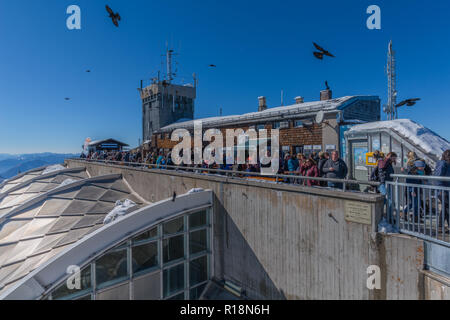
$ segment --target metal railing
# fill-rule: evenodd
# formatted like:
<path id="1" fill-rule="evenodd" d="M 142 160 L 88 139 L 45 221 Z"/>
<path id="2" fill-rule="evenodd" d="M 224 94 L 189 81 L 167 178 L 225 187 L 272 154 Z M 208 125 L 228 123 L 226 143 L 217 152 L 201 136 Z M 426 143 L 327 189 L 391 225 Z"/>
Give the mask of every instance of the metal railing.
<path id="1" fill-rule="evenodd" d="M 392 174 L 393 181 L 386 181 L 386 209 L 387 219 L 389 223 L 396 227 L 399 232 L 415 236 L 419 238 L 450 247 L 449 220 L 450 198 L 450 187 L 436 185 L 436 181 L 441 181 L 450 182 L 450 178 L 446 177 L 426 176 L 420 176 Z M 419 181 L 421 183 L 407 183 L 405 179 Z"/>
<path id="2" fill-rule="evenodd" d="M 265 174 L 258 172 L 236 171 L 232 170 L 216 169 L 199 167 L 183 166 L 160 164 L 153 164 L 134 162 L 129 162 L 109 160 L 78 158 L 66 159 L 84 162 L 93 162 L 109 164 L 126 166 L 138 168 L 146 170 L 174 170 L 178 172 L 181 171 L 203 175 L 217 175 L 243 179 L 265 179 L 272 178 L 268 180 L 277 183 L 283 183 L 293 185 L 299 185 L 306 184 L 308 180 L 313 181 L 331 182 L 336 184 L 339 187 L 334 187 L 334 189 L 341 189 L 346 192 L 348 185 L 365 185 L 374 187 L 380 186 L 380 182 L 364 181 L 360 180 L 338 179 L 317 177 L 313 177 L 291 174 Z M 316 186 L 324 188 L 325 186 Z"/>

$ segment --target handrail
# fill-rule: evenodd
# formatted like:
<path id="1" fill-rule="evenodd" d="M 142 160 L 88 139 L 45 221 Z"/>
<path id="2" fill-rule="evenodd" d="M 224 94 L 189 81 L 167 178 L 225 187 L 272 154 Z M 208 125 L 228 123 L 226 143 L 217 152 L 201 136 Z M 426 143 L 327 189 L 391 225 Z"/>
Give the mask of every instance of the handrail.
<path id="1" fill-rule="evenodd" d="M 291 175 L 279 174 L 265 174 L 258 172 L 253 172 L 229 170 L 217 169 L 198 167 L 181 166 L 160 164 L 153 164 L 133 162 L 128 162 L 112 160 L 91 159 L 81 158 L 72 158 L 66 160 L 71 160 L 91 162 L 95 162 L 124 165 L 126 164 L 131 166 L 144 168 L 164 170 L 170 169 L 190 171 L 194 173 L 201 173 L 205 171 L 209 173 L 225 173 L 234 177 L 239 176 L 242 178 L 255 176 L 264 177 L 275 177 L 278 183 L 278 178 L 307 180 L 316 181 L 321 181 L 339 183 L 343 184 L 342 189 L 345 190 L 347 184 L 352 185 L 359 185 L 380 186 L 379 182 L 357 180 L 341 179 L 305 176 L 289 174 Z"/>
<path id="2" fill-rule="evenodd" d="M 396 174 L 392 174 L 389 176 L 396 178 L 401 178 L 417 180 L 432 180 L 445 181 L 449 181 L 450 183 L 450 177 L 432 176 L 413 175 Z"/>

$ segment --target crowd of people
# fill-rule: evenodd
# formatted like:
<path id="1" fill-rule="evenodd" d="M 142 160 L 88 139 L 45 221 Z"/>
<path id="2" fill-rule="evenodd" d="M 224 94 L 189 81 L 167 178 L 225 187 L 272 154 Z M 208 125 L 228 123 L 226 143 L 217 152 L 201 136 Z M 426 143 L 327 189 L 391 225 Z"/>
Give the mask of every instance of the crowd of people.
<path id="1" fill-rule="evenodd" d="M 405 182 L 411 186 L 406 186 L 404 195 L 406 205 L 403 209 L 403 213 L 406 220 L 408 220 L 408 212 L 413 211 L 413 221 L 421 219 L 420 213 L 425 211 L 426 204 L 425 197 L 421 197 L 419 187 L 427 184 L 444 187 L 450 187 L 450 181 L 420 179 L 412 176 L 423 176 L 450 177 L 450 150 L 446 150 L 441 156 L 441 160 L 437 162 L 434 172 L 424 159 L 418 157 L 415 152 L 409 152 L 406 168 L 401 167 L 401 172 L 412 177 L 405 179 Z M 373 154 L 379 158 L 376 166 L 371 175 L 370 180 L 380 182 L 378 189 L 380 193 L 386 196 L 387 191 L 386 182 L 394 180 L 391 175 L 395 172 L 393 167 L 397 161 L 397 155 L 394 151 L 389 153 L 384 157 L 378 150 Z M 438 191 L 436 195 L 440 202 L 444 204 L 445 210 L 444 218 L 449 224 L 449 208 L 448 203 L 449 195 L 449 191 Z"/>
<path id="2" fill-rule="evenodd" d="M 340 158 L 338 150 L 330 153 L 326 152 L 312 153 L 307 157 L 301 153 L 292 155 L 287 153 L 280 157 L 278 174 L 301 176 L 315 178 L 346 179 L 348 174 L 348 167 L 344 160 Z M 150 152 L 143 158 L 141 151 L 102 151 L 92 152 L 87 155 L 82 153 L 81 158 L 119 162 L 126 164 L 147 164 L 157 168 L 170 169 L 174 165 L 170 152 Z M 424 159 L 419 158 L 414 152 L 409 152 L 406 168 L 401 168 L 401 172 L 408 175 L 422 175 L 427 176 L 432 175 L 446 177 L 450 177 L 450 149 L 443 153 L 442 158 L 437 164 L 434 172 Z M 371 181 L 379 182 L 380 184 L 376 191 L 386 196 L 386 181 L 392 181 L 392 176 L 398 156 L 394 151 L 384 155 L 379 151 L 375 151 L 373 156 L 377 159 L 377 163 L 370 177 Z M 224 158 L 223 164 L 209 164 L 205 161 L 201 164 L 185 165 L 189 168 L 203 168 L 239 171 L 243 172 L 243 176 L 251 176 L 251 173 L 259 173 L 262 167 L 269 167 L 270 163 L 266 165 L 259 163 L 253 165 L 248 157 L 244 164 L 231 164 Z M 297 179 L 293 178 L 284 180 L 287 182 L 312 186 L 325 186 L 342 189 L 343 185 L 339 182 L 321 181 L 310 179 Z M 418 185 L 426 183 L 426 180 L 411 179 L 406 179 L 406 183 Z M 408 189 L 409 196 L 414 200 L 417 195 L 417 187 Z M 450 186 L 448 181 L 437 181 L 433 183 L 446 187 Z M 417 207 L 412 207 L 416 213 Z"/>
<path id="3" fill-rule="evenodd" d="M 279 159 L 278 174 L 292 175 L 310 177 L 312 178 L 317 177 L 337 179 L 346 179 L 348 172 L 348 168 L 346 164 L 339 156 L 339 151 L 334 151 L 330 154 L 327 152 L 311 153 L 308 157 L 301 153 L 291 155 L 289 152 Z M 143 158 L 140 151 L 96 151 L 86 155 L 82 152 L 81 157 L 90 160 L 98 160 L 116 162 L 120 162 L 127 165 L 140 164 L 147 164 L 157 168 L 170 169 L 174 164 L 172 160 L 170 152 L 150 152 Z M 208 164 L 205 160 L 200 164 L 183 165 L 189 168 L 203 168 L 238 171 L 243 173 L 242 176 L 251 176 L 251 173 L 256 173 L 261 172 L 261 167 L 270 167 L 271 164 L 252 163 L 248 157 L 244 164 L 232 164 L 225 159 L 225 154 L 223 164 L 212 163 Z M 309 179 L 285 179 L 286 182 L 311 186 L 326 186 L 336 188 L 342 188 L 342 183 L 336 182 L 327 182 Z"/>

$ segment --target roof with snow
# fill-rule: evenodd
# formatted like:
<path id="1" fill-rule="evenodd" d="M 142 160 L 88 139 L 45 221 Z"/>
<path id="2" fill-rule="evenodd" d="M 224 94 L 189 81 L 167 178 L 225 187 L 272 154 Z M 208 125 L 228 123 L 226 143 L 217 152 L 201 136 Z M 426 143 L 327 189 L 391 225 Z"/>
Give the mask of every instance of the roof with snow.
<path id="1" fill-rule="evenodd" d="M 24 175 L 20 178 L 10 180 L 16 184 L 10 186 L 5 184 L 0 194 L 0 295 L 7 289 L 14 285 L 31 272 L 51 260 L 59 253 L 89 234 L 102 227 L 105 217 L 115 206 L 116 201 L 128 199 L 137 204 L 137 208 L 141 207 L 146 202 L 132 191 L 119 174 L 115 174 L 90 178 L 86 175 L 85 168 L 78 168 L 68 169 L 64 168 L 47 174 L 40 174 L 42 169 Z"/>
<path id="2" fill-rule="evenodd" d="M 203 127 L 222 126 L 239 123 L 246 123 L 267 120 L 265 121 L 272 120 L 276 118 L 293 118 L 299 116 L 304 116 L 315 115 L 318 111 L 331 112 L 343 109 L 360 100 L 378 100 L 379 96 L 345 96 L 339 98 L 321 101 L 308 102 L 286 106 L 281 106 L 267 109 L 263 111 L 253 112 L 240 115 L 234 115 L 199 119 L 176 123 L 166 126 L 156 132 L 170 132 L 176 129 L 181 128 L 190 129 L 194 127 L 194 121 L 201 121 Z"/>
<path id="3" fill-rule="evenodd" d="M 383 130 L 391 130 L 397 133 L 401 137 L 410 141 L 421 148 L 427 153 L 434 155 L 439 159 L 440 159 L 444 151 L 450 149 L 450 144 L 447 140 L 431 130 L 409 119 L 396 119 L 398 120 L 380 121 L 367 123 L 353 126 L 348 132 L 348 134 L 372 132 Z"/>
<path id="4" fill-rule="evenodd" d="M 128 144 L 122 142 L 111 138 L 110 139 L 106 139 L 93 141 L 89 143 L 89 146 L 94 146 L 99 145 L 105 143 L 114 143 L 121 146 L 128 146 Z"/>

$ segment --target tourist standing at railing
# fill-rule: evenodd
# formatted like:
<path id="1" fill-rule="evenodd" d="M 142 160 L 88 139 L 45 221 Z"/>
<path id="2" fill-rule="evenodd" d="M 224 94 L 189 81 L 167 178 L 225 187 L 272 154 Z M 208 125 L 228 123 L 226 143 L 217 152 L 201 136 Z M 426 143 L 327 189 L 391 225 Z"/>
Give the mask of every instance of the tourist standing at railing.
<path id="1" fill-rule="evenodd" d="M 334 150 L 331 154 L 331 158 L 327 160 L 323 166 L 322 170 L 326 178 L 339 179 L 345 179 L 348 172 L 348 168 L 345 162 L 341 159 L 340 159 L 338 151 Z M 332 182 L 328 181 L 328 187 L 335 188 L 341 188 L 343 187 L 342 183 Z"/>
<path id="2" fill-rule="evenodd" d="M 378 161 L 375 170 L 375 181 L 381 182 L 379 186 L 378 185 L 378 190 L 381 194 L 385 196 L 387 192 L 385 181 L 393 181 L 391 176 L 394 172 L 393 166 L 396 162 L 397 158 L 397 154 L 393 152 L 389 152 L 385 158 Z"/>
<path id="3" fill-rule="evenodd" d="M 299 166 L 299 162 L 297 158 L 295 157 L 290 157 L 288 161 L 288 170 L 289 172 L 293 172 L 297 170 Z"/>
<path id="4" fill-rule="evenodd" d="M 419 187 L 409 186 L 407 187 L 408 197 L 407 196 L 408 206 L 404 209 L 405 216 L 405 220 L 408 220 L 408 212 L 412 207 L 414 219 L 417 223 L 419 220 L 419 208 L 423 207 L 423 204 L 419 195 Z M 417 175 L 422 176 L 426 175 L 425 172 L 426 163 L 422 160 L 416 160 L 409 168 L 407 174 L 410 175 Z M 421 185 L 424 184 L 424 180 L 411 178 L 407 178 L 406 181 L 407 184 Z"/>
<path id="5" fill-rule="evenodd" d="M 317 163 L 318 168 L 319 172 L 319 176 L 322 177 L 324 176 L 323 167 L 326 162 L 329 158 L 329 156 L 328 152 L 324 152 L 322 151 L 320 152 L 319 153 L 319 159 Z M 322 186 L 326 186 L 328 182 L 324 181 L 320 181 L 320 185 Z"/>
<path id="6" fill-rule="evenodd" d="M 433 174 L 434 176 L 450 178 L 450 149 L 444 152 L 440 161 L 437 162 L 435 170 Z M 449 195 L 449 191 L 438 192 L 438 196 L 440 203 L 441 201 L 441 206 L 446 207 L 443 209 L 445 213 L 444 216 L 444 220 L 446 220 L 449 227 L 450 227 L 449 210 L 449 205 L 450 207 L 449 200 L 450 202 Z M 450 181 L 444 181 L 435 181 L 434 184 L 438 186 L 445 187 L 450 187 Z"/>
<path id="7" fill-rule="evenodd" d="M 308 159 L 305 164 L 305 176 L 312 177 L 319 177 L 319 171 L 316 162 L 313 160 L 315 159 Z M 320 182 L 316 180 L 307 180 L 307 185 L 310 186 L 319 186 L 320 184 Z"/>
<path id="8" fill-rule="evenodd" d="M 164 157 L 162 153 L 160 153 L 156 161 L 156 167 L 159 168 L 163 161 Z"/>
<path id="9" fill-rule="evenodd" d="M 415 152 L 411 151 L 409 153 L 408 151 L 407 157 L 408 159 L 406 165 L 406 169 L 402 167 L 401 170 L 401 171 L 407 173 L 413 166 L 414 168 L 414 162 L 418 160 L 420 160 L 424 161 L 424 159 L 419 158 L 416 154 Z M 424 168 L 425 175 L 430 175 L 432 174 L 432 170 L 430 166 L 429 165 L 425 163 L 425 170 Z"/>

